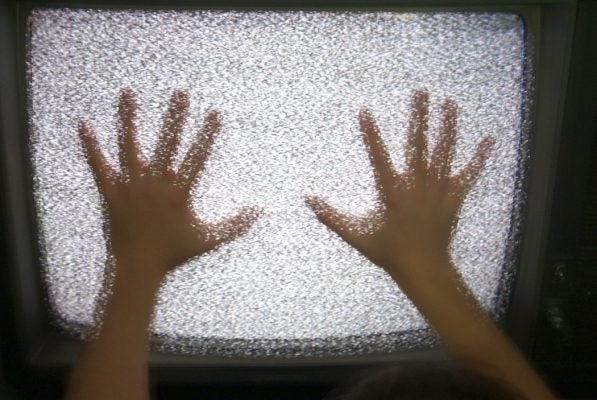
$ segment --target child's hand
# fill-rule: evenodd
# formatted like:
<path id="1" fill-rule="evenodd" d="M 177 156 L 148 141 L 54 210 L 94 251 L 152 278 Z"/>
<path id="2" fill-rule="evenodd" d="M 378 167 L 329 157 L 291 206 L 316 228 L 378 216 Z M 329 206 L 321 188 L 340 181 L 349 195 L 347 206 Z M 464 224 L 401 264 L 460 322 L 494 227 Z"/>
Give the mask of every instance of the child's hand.
<path id="1" fill-rule="evenodd" d="M 447 100 L 442 104 L 442 120 L 439 141 L 431 155 L 427 155 L 428 95 L 427 91 L 418 91 L 413 95 L 412 112 L 409 126 L 407 150 L 407 170 L 398 175 L 392 167 L 390 158 L 382 142 L 373 116 L 366 109 L 361 112 L 359 118 L 364 141 L 374 170 L 377 188 L 383 208 L 360 220 L 350 216 L 343 215 L 319 198 L 311 198 L 307 200 L 319 219 L 348 243 L 376 264 L 382 267 L 398 281 L 418 276 L 422 273 L 427 277 L 434 272 L 413 269 L 412 265 L 437 265 L 432 262 L 421 263 L 422 260 L 430 261 L 447 260 L 451 234 L 463 201 L 483 169 L 495 140 L 488 136 L 480 142 L 472 159 L 459 173 L 451 176 L 451 166 L 456 138 L 457 125 L 457 108 L 454 102 Z M 375 226 L 367 232 L 360 227 Z"/>
<path id="2" fill-rule="evenodd" d="M 247 208 L 234 217 L 216 224 L 207 224 L 198 219 L 190 205 L 190 191 L 194 182 L 203 169 L 213 143 L 221 128 L 220 113 L 211 110 L 206 116 L 202 127 L 178 171 L 174 171 L 172 167 L 189 105 L 188 94 L 179 90 L 172 95 L 157 148 L 151 160 L 143 160 L 136 138 L 135 116 L 137 108 L 134 93 L 130 90 L 122 90 L 120 97 L 118 112 L 119 119 L 118 140 L 119 146 L 120 172 L 110 166 L 103 156 L 92 128 L 87 122 L 80 122 L 78 129 L 85 153 L 105 205 L 105 227 L 110 252 L 119 264 L 126 264 L 137 270 L 134 275 L 161 279 L 170 270 L 189 259 L 207 252 L 247 231 L 255 219 L 255 213 Z"/>

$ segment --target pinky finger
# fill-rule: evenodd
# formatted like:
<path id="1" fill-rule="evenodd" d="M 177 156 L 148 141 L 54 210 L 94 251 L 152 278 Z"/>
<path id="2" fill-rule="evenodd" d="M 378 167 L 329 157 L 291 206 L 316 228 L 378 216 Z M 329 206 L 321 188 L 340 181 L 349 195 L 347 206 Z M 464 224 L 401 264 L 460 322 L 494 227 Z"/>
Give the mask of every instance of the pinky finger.
<path id="1" fill-rule="evenodd" d="M 91 169 L 93 175 L 100 192 L 105 193 L 108 188 L 115 180 L 116 176 L 116 172 L 110 165 L 105 158 L 101 150 L 93 129 L 92 129 L 87 121 L 80 121 L 77 127 L 79 138 L 81 142 L 86 160 Z"/>
<path id="2" fill-rule="evenodd" d="M 494 146 L 496 141 L 493 137 L 487 135 L 478 145 L 476 151 L 473 157 L 466 166 L 462 169 L 460 173 L 454 177 L 454 181 L 464 194 L 468 193 L 475 184 L 484 168 Z"/>

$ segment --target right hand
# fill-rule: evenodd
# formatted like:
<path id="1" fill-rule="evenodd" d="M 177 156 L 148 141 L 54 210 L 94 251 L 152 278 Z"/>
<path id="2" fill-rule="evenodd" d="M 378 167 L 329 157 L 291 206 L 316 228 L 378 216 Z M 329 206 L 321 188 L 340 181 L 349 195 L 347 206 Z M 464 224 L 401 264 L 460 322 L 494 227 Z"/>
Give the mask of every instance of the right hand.
<path id="1" fill-rule="evenodd" d="M 495 141 L 493 137 L 487 136 L 479 144 L 473 157 L 459 173 L 450 176 L 457 131 L 457 105 L 449 99 L 442 104 L 442 119 L 438 143 L 430 157 L 427 156 L 428 92 L 419 89 L 413 96 L 406 153 L 407 170 L 399 174 L 394 170 L 374 119 L 369 110 L 362 110 L 359 119 L 363 139 L 373 167 L 376 185 L 382 206 L 365 217 L 361 218 L 342 214 L 320 198 L 312 197 L 305 200 L 315 213 L 318 219 L 374 263 L 383 268 L 394 278 L 400 280 L 423 273 L 427 278 L 432 271 L 422 271 L 423 266 L 433 269 L 435 259 L 447 260 L 452 233 L 462 204 L 484 167 Z M 422 260 L 432 261 L 421 264 Z"/>

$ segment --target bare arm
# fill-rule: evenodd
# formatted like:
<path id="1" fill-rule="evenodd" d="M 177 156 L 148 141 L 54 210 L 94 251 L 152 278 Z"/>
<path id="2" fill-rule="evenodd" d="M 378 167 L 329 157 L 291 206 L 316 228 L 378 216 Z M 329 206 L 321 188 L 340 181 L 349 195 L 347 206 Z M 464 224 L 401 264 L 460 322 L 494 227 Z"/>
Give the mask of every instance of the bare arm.
<path id="1" fill-rule="evenodd" d="M 454 358 L 484 374 L 509 385 L 528 399 L 556 399 L 553 394 L 513 344 L 484 312 L 450 260 L 449 247 L 453 228 L 463 201 L 483 169 L 495 140 L 488 136 L 481 141 L 471 161 L 457 175 L 450 175 L 456 137 L 457 111 L 456 104 L 448 100 L 442 104 L 443 115 L 438 143 L 432 153 L 428 154 L 427 142 L 428 108 L 428 93 L 420 90 L 414 94 L 407 144 L 407 169 L 400 175 L 394 171 L 372 115 L 364 109 L 360 116 L 360 125 L 373 167 L 378 191 L 382 206 L 373 216 L 361 219 L 343 215 L 321 199 L 311 198 L 307 200 L 319 219 L 374 263 L 385 269 L 417 307 L 437 332 L 448 353 Z M 358 227 L 370 225 L 371 221 L 376 226 L 372 232 Z"/>
<path id="2" fill-rule="evenodd" d="M 67 400 L 84 399 L 149 399 L 149 392 L 147 367 L 148 357 L 148 328 L 153 308 L 155 294 L 159 286 L 159 280 L 141 279 L 133 275 L 126 276 L 122 272 L 115 280 L 112 289 L 112 294 L 106 305 L 102 327 L 96 338 L 85 344 L 73 371 L 66 396 Z M 118 269 L 128 269 L 134 265 L 119 264 Z"/>
<path id="3" fill-rule="evenodd" d="M 448 257 L 435 258 L 423 257 L 415 264 L 405 264 L 413 268 L 435 269 L 434 275 L 425 278 L 426 284 L 402 280 L 400 286 L 407 295 L 412 300 L 438 333 L 445 348 L 450 356 L 464 365 L 513 388 L 526 399 L 557 399 L 525 359 L 518 349 L 484 312 L 464 284 Z"/>
<path id="4" fill-rule="evenodd" d="M 183 92 L 174 92 L 155 154 L 149 162 L 144 161 L 137 147 L 135 122 L 136 104 L 134 95 L 129 89 L 121 92 L 119 107 L 119 145 L 120 171 L 115 171 L 105 160 L 92 129 L 86 122 L 79 125 L 79 133 L 86 156 L 105 206 L 105 226 L 108 245 L 109 261 L 107 276 L 114 276 L 111 286 L 111 294 L 103 311 L 103 322 L 95 338 L 85 345 L 75 367 L 66 392 L 66 400 L 106 400 L 135 400 L 148 399 L 148 329 L 154 304 L 154 298 L 165 275 L 186 260 L 204 254 L 246 232 L 255 218 L 255 213 L 247 209 L 234 217 L 216 224 L 208 224 L 198 219 L 190 207 L 190 188 L 202 170 L 220 126 L 220 115 L 214 111 L 207 114 L 203 126 L 178 171 L 173 171 L 172 166 L 188 107 L 188 96 Z"/>

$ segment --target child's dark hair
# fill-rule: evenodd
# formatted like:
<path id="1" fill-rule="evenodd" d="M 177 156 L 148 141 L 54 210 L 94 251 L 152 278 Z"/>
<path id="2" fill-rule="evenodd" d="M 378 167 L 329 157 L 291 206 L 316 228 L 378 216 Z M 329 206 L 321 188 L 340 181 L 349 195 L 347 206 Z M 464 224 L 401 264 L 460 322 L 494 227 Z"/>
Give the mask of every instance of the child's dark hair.
<path id="1" fill-rule="evenodd" d="M 503 383 L 480 374 L 453 362 L 442 363 L 419 363 L 378 368 L 367 370 L 333 390 L 326 398 L 326 400 L 489 400 L 520 400 L 524 399 L 517 391 Z"/>

